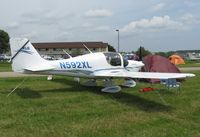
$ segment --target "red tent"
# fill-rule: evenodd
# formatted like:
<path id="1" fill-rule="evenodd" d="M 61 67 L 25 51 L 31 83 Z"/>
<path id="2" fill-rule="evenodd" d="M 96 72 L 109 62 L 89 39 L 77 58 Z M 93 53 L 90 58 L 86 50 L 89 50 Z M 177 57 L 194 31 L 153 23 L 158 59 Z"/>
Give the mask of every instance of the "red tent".
<path id="1" fill-rule="evenodd" d="M 169 59 L 161 56 L 159 55 L 148 55 L 143 58 L 144 65 L 145 63 L 144 70 L 146 72 L 167 72 L 176 73 L 180 73 L 180 71 L 175 65 L 171 63 Z M 148 81 L 155 83 L 153 82 L 158 82 L 161 80 L 155 79 L 151 79 Z"/>

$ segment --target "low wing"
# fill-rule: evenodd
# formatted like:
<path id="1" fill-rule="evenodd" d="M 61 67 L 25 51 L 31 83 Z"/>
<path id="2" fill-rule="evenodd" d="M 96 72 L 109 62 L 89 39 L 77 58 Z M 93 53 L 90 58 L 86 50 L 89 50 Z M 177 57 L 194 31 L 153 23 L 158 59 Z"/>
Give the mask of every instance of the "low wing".
<path id="1" fill-rule="evenodd" d="M 180 78 L 193 77 L 196 75 L 189 73 L 166 73 L 150 72 L 134 72 L 128 71 L 124 69 L 120 69 L 122 70 L 107 70 L 95 71 L 93 74 L 93 76 L 98 77 L 108 77 L 125 78 L 136 78 L 153 79 L 167 79 Z"/>

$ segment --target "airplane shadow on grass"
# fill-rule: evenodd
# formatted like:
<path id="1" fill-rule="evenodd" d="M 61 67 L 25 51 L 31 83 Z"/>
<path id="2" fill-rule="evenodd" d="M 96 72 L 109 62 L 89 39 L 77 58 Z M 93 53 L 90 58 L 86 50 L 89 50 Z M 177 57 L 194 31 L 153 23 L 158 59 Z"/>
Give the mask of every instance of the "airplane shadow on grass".
<path id="1" fill-rule="evenodd" d="M 39 92 L 32 90 L 28 88 L 21 88 L 17 90 L 16 93 L 16 94 L 22 98 L 26 99 L 30 98 L 28 99 L 33 99 L 42 98 L 42 96 Z"/>
<path id="2" fill-rule="evenodd" d="M 146 99 L 132 94 L 124 92 L 123 91 L 118 93 L 105 93 L 101 92 L 101 89 L 104 87 L 86 87 L 79 84 L 78 83 L 71 80 L 65 79 L 55 79 L 51 82 L 63 83 L 61 84 L 69 85 L 71 85 L 65 88 L 47 90 L 35 91 L 28 88 L 20 89 L 19 88 L 16 92 L 16 94 L 22 98 L 27 99 L 31 99 L 42 98 L 42 95 L 39 93 L 45 93 L 50 92 L 54 93 L 63 92 L 69 93 L 70 92 L 90 92 L 97 95 L 107 97 L 105 98 L 110 98 L 118 102 L 129 106 L 136 107 L 144 111 L 151 112 L 167 112 L 173 109 L 171 108 L 173 107 L 162 104 L 161 103 Z"/>
<path id="3" fill-rule="evenodd" d="M 156 112 L 169 111 L 173 109 L 171 106 L 166 105 L 150 100 L 148 100 L 144 98 L 128 93 L 121 91 L 123 92 L 115 93 L 105 93 L 101 92 L 101 89 L 104 88 L 99 86 L 97 87 L 88 87 L 78 84 L 75 82 L 71 80 L 65 79 L 55 79 L 54 82 L 57 82 L 65 84 L 65 85 L 68 84 L 70 85 L 70 87 L 62 89 L 60 89 L 56 92 L 82 92 L 87 91 L 96 94 L 100 96 L 108 97 L 116 101 L 126 105 L 136 107 L 144 111 L 152 112 Z M 51 90 L 47 92 L 55 92 L 55 90 Z"/>

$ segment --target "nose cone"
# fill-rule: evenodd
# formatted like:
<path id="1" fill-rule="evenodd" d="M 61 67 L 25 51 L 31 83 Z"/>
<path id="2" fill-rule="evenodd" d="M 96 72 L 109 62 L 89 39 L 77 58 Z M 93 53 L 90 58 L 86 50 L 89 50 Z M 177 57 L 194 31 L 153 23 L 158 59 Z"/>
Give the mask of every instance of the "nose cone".
<path id="1" fill-rule="evenodd" d="M 144 65 L 145 64 L 141 61 L 137 63 L 137 65 L 143 67 Z"/>
<path id="2" fill-rule="evenodd" d="M 128 68 L 129 71 L 137 72 L 145 65 L 140 61 L 128 60 L 129 63 L 127 67 L 125 68 Z"/>

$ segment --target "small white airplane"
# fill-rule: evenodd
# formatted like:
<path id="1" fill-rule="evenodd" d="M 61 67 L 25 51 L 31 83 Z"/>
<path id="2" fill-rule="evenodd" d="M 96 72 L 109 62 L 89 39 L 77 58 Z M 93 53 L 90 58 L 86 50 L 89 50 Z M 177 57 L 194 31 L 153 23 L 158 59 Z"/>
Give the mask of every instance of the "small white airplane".
<path id="1" fill-rule="evenodd" d="M 191 77 L 195 76 L 194 74 L 186 73 L 172 73 L 142 72 L 138 72 L 142 66 L 144 66 L 143 62 L 134 61 L 130 61 L 124 60 L 120 53 L 115 53 L 109 52 L 101 53 L 103 52 L 93 53 L 91 52 L 88 54 L 75 57 L 70 57 L 69 59 L 53 60 L 49 61 L 42 58 L 36 50 L 28 39 L 24 38 L 14 38 L 10 40 L 11 49 L 12 59 L 11 57 L 12 64 L 12 68 L 14 72 L 27 73 L 55 75 L 64 75 L 68 76 L 82 78 L 80 77 L 92 79 L 84 84 L 90 86 L 97 86 L 96 79 L 105 79 L 105 87 L 100 91 L 105 92 L 111 92 L 113 93 L 121 91 L 121 87 L 113 84 L 112 81 L 113 78 L 129 78 L 129 80 L 125 82 L 125 86 L 130 87 L 134 87 L 137 83 L 130 78 L 135 78 L 158 79 L 171 79 Z"/>

